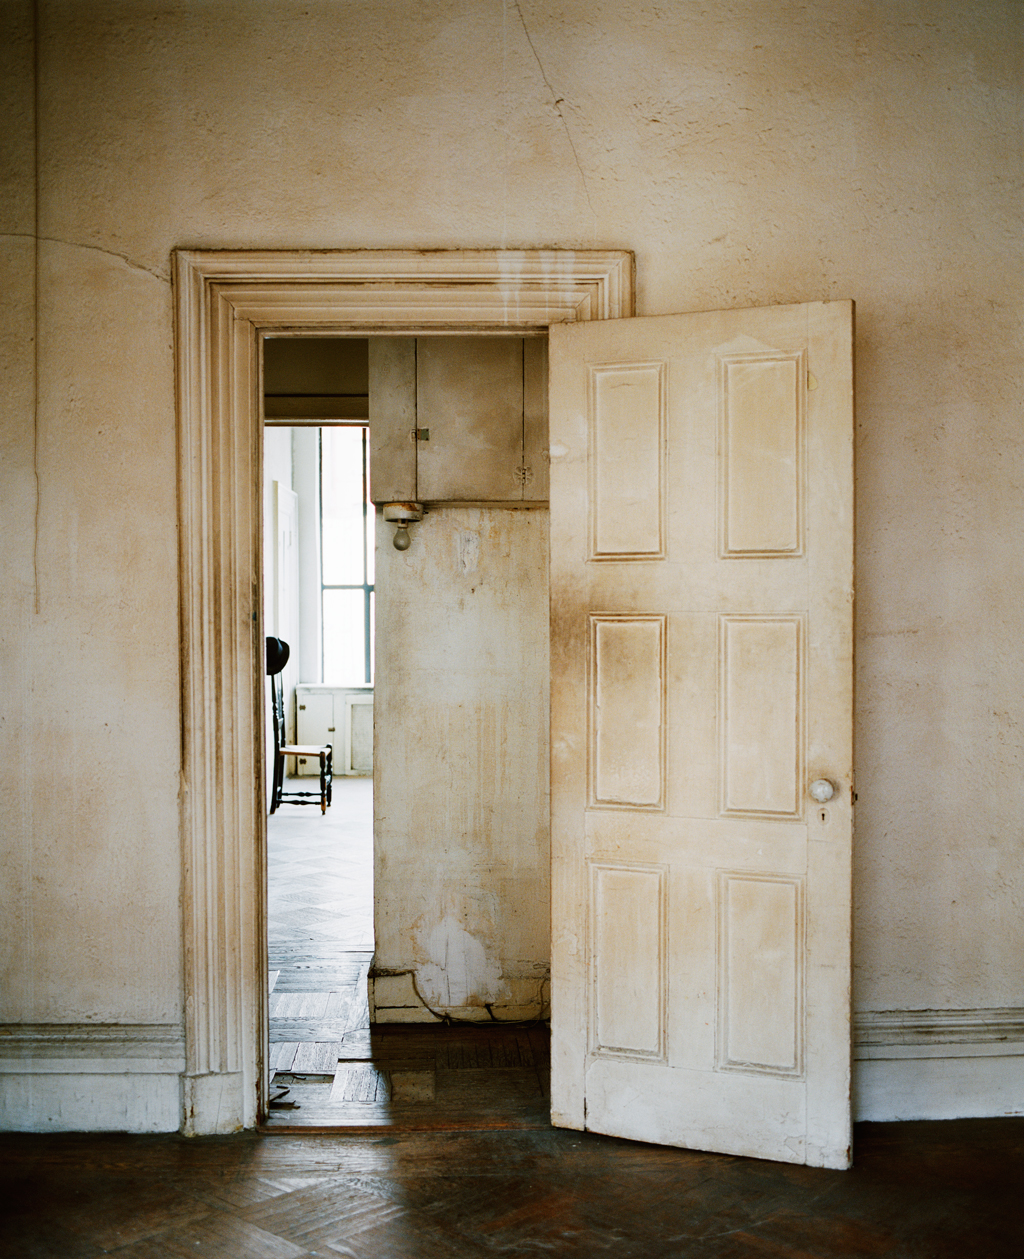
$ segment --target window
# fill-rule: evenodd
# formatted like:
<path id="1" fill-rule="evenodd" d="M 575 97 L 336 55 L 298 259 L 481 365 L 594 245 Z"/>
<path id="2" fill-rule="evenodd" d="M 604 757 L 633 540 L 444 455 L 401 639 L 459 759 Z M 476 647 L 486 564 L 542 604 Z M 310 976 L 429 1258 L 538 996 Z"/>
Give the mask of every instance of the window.
<path id="1" fill-rule="evenodd" d="M 373 680 L 374 517 L 369 495 L 368 427 L 353 425 L 321 428 L 320 453 L 322 660 L 323 683 L 335 685 L 371 685 Z"/>

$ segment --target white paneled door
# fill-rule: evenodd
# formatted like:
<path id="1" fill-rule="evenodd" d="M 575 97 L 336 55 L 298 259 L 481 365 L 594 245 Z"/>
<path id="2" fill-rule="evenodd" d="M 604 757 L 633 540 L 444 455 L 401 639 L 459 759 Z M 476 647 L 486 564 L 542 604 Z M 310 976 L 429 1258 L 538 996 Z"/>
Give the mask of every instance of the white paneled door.
<path id="1" fill-rule="evenodd" d="M 850 1161 L 850 868 L 852 821 L 852 303 L 831 303 L 556 325 L 550 329 L 553 922 L 552 1107 L 555 1124 L 642 1140 L 831 1167 Z"/>

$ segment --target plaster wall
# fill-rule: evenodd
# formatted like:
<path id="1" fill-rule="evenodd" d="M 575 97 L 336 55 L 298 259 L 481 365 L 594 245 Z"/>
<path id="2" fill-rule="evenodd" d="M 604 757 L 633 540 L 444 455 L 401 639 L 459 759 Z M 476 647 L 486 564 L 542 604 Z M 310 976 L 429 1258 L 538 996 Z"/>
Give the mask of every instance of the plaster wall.
<path id="1" fill-rule="evenodd" d="M 394 528 L 378 515 L 376 580 L 377 666 L 375 689 L 375 907 L 374 1016 L 379 1022 L 433 1020 L 432 1010 L 472 1019 L 537 1017 L 547 1012 L 550 945 L 548 741 L 548 511 L 435 505 L 414 528 L 411 549 L 401 553 L 392 546 Z"/>
<path id="2" fill-rule="evenodd" d="M 640 0 L 315 1 L 2 0 L 0 240 L 3 287 L 2 611 L 4 852 L 0 1021 L 26 1025 L 181 1026 L 175 419 L 169 255 L 173 248 L 554 246 L 635 250 L 639 314 L 853 296 L 858 306 L 858 817 L 856 870 L 855 1005 L 862 1019 L 883 1012 L 1021 1009 L 1022 607 L 1018 577 L 1024 447 L 1021 431 L 1021 6 L 1014 0 L 812 0 L 797 7 L 745 0 L 651 6 Z"/>

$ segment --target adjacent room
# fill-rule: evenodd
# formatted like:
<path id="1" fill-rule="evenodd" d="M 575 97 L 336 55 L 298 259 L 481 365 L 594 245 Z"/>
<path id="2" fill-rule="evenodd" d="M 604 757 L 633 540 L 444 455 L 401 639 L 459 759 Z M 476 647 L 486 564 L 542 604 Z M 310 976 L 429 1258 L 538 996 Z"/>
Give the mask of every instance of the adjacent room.
<path id="1" fill-rule="evenodd" d="M 546 809 L 545 599 L 546 479 L 533 470 L 545 440 L 545 341 L 518 337 L 367 338 L 296 335 L 263 338 L 264 626 L 268 638 L 289 644 L 287 662 L 267 679 L 268 923 L 270 1127 L 394 1123 L 470 1122 L 483 1113 L 509 1121 L 547 1122 L 547 1062 Z M 375 777 L 383 804 L 378 811 L 379 911 L 393 963 L 374 966 L 373 799 Z M 394 519 L 396 490 L 428 499 L 431 533 L 417 520 Z M 401 861 L 426 862 L 438 860 L 431 899 L 401 867 Z M 500 925 L 521 919 L 525 892 L 535 938 L 524 943 Z M 331 747 L 333 779 L 326 809 L 316 748 Z M 374 761 L 374 696 L 379 660 L 387 672 Z M 507 863 L 536 868 L 539 883 L 499 877 L 501 854 Z M 379 612 L 375 586 L 378 548 L 385 587 Z M 374 494 L 371 454 L 376 449 L 383 494 Z M 408 715 L 419 708 L 425 720 L 409 737 Z M 283 756 L 280 747 L 307 747 L 307 756 Z M 280 737 L 273 704 L 281 705 Z"/>

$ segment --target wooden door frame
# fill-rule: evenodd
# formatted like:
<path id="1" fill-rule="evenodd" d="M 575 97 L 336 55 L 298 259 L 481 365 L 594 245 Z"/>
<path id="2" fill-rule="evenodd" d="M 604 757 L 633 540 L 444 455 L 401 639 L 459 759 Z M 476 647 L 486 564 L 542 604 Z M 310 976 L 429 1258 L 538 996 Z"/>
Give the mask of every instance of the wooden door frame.
<path id="1" fill-rule="evenodd" d="M 633 315 L 633 256 L 627 251 L 497 250 L 449 251 L 178 251 L 174 254 L 178 436 L 180 632 L 182 753 L 180 803 L 186 1068 L 183 1078 L 182 1131 L 197 1134 L 223 1133 L 258 1124 L 265 1103 L 263 1051 L 267 1036 L 266 902 L 261 574 L 262 476 L 261 336 L 270 332 L 353 335 L 446 332 L 477 333 Z"/>

